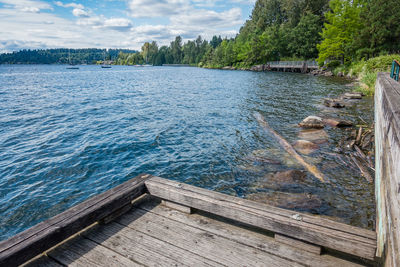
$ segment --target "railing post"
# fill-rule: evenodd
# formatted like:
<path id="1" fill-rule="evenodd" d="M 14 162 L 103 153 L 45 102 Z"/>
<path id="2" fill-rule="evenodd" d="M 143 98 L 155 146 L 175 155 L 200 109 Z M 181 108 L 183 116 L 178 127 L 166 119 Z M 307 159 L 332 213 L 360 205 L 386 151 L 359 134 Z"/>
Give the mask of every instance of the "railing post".
<path id="1" fill-rule="evenodd" d="M 390 76 L 392 78 L 397 81 L 399 80 L 400 64 L 397 60 L 393 60 L 392 65 Z"/>

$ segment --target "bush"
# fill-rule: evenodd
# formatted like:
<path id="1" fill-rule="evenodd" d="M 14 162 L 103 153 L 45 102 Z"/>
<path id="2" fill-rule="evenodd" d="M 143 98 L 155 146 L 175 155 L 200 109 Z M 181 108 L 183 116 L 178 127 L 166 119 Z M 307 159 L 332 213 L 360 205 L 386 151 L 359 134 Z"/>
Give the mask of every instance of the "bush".
<path id="1" fill-rule="evenodd" d="M 333 69 L 341 65 L 341 62 L 338 60 L 334 60 L 332 61 L 331 61 L 325 65 L 329 68 L 332 69 Z"/>
<path id="2" fill-rule="evenodd" d="M 400 55 L 395 54 L 393 55 L 389 55 L 381 56 L 369 59 L 366 63 L 366 71 L 369 72 L 375 72 L 386 71 L 386 72 L 390 71 L 391 66 L 394 59 L 400 61 Z"/>

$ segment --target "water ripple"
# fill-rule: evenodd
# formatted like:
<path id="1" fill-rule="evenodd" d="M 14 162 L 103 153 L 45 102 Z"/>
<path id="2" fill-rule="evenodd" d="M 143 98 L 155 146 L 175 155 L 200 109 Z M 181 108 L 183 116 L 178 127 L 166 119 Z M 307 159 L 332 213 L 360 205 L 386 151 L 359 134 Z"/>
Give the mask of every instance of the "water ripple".
<path id="1" fill-rule="evenodd" d="M 279 154 L 279 148 L 274 140 L 260 129 L 253 117 L 255 111 L 261 112 L 275 129 L 292 143 L 297 137 L 298 128 L 292 126 L 307 116 L 320 113 L 321 97 L 336 96 L 345 90 L 344 82 L 339 80 L 288 73 L 260 73 L 207 70 L 195 68 L 152 68 L 114 67 L 106 72 L 97 66 L 83 66 L 77 71 L 66 70 L 64 66 L 0 66 L 0 213 L 0 240 L 9 237 L 90 197 L 145 172 L 188 183 L 225 193 L 243 197 L 249 194 L 266 190 L 253 186 L 265 173 L 289 169 L 286 165 L 264 165 L 250 162 L 245 158 L 255 150 L 268 149 Z M 336 186 L 321 184 L 309 176 L 304 184 L 282 189 L 291 192 L 309 192 L 319 196 L 324 202 L 317 212 L 342 218 L 346 222 L 369 228 L 374 218 L 374 205 L 364 200 L 373 198 L 373 188 L 357 175 L 341 166 L 335 159 L 322 153 L 329 151 L 344 133 L 329 132 L 331 144 L 324 147 L 314 157 L 321 157 L 333 167 L 324 171 Z M 372 121 L 372 112 L 355 108 L 342 116 L 352 118 L 363 112 L 363 118 Z M 372 108 L 371 101 L 363 104 Z M 317 163 L 319 167 L 325 164 Z"/>

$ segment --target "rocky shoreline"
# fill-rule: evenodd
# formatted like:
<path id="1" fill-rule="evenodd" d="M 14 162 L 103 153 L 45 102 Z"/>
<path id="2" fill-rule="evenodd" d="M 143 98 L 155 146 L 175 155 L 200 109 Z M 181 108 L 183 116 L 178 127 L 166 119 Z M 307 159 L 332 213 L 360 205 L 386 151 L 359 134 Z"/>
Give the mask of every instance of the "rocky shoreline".
<path id="1" fill-rule="evenodd" d="M 298 134 L 298 138 L 291 145 L 304 159 L 310 163 L 316 164 L 321 163 L 314 158 L 309 156 L 316 151 L 329 142 L 329 136 L 326 129 L 336 128 L 342 129 L 344 137 L 335 145 L 336 148 L 328 154 L 341 164 L 351 170 L 363 177 L 367 183 L 373 183 L 375 169 L 373 164 L 374 148 L 374 136 L 373 125 L 358 125 L 354 122 L 329 115 L 320 116 L 309 116 L 297 124 L 301 129 Z M 277 206 L 283 208 L 312 211 L 317 209 L 324 204 L 324 200 L 315 195 L 304 193 L 289 193 L 285 192 L 285 188 L 291 188 L 303 183 L 306 178 L 306 172 L 289 156 L 281 153 L 274 155 L 272 150 L 255 150 L 248 156 L 248 160 L 265 164 L 277 164 L 284 163 L 289 169 L 266 173 L 254 186 L 257 191 L 261 188 L 261 192 L 254 192 L 246 197 L 247 198 L 264 203 Z M 327 107 L 333 109 L 343 109 L 362 99 L 364 95 L 358 92 L 347 92 L 334 99 L 328 98 L 322 100 L 322 104 Z M 277 155 L 280 160 L 275 160 Z"/>

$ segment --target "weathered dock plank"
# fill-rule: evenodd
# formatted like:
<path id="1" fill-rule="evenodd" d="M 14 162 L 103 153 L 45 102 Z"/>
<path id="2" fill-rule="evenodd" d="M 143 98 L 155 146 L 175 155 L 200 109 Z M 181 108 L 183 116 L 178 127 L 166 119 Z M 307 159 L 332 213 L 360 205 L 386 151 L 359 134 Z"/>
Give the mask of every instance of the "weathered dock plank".
<path id="1" fill-rule="evenodd" d="M 304 214 L 293 217 L 297 212 L 276 208 L 244 199 L 241 199 L 215 192 L 156 177 L 153 177 L 145 182 L 149 193 L 162 199 L 167 200 L 208 212 L 277 233 L 292 237 L 318 245 L 372 260 L 375 258 L 376 244 L 375 233 L 364 230 L 355 229 L 345 224 L 330 222 L 329 228 L 325 227 L 324 222 L 328 220 L 320 220 Z"/>
<path id="2" fill-rule="evenodd" d="M 193 214 L 189 215 L 169 208 L 161 205 L 154 201 L 146 201 L 139 204 L 137 208 L 142 209 L 148 212 L 154 213 L 166 218 L 177 221 L 202 230 L 207 231 L 211 234 L 217 235 L 231 240 L 244 245 L 250 246 L 276 256 L 308 266 L 322 267 L 333 266 L 335 267 L 340 266 L 360 266 L 360 265 L 328 255 L 322 255 L 318 256 L 313 253 L 277 242 L 273 237 L 269 236 L 264 233 L 260 233 L 246 228 L 238 222 L 234 224 L 230 221 L 213 218 L 199 214 Z"/>
<path id="3" fill-rule="evenodd" d="M 49 257 L 67 266 L 102 266 L 107 267 L 130 266 L 134 267 L 139 266 L 145 266 L 137 262 L 131 260 L 121 255 L 110 249 L 100 245 L 90 240 L 79 236 L 75 238 L 56 248 L 52 251 L 48 253 Z"/>
<path id="4" fill-rule="evenodd" d="M 23 265 L 23 267 L 62 267 L 65 265 L 62 265 L 45 255 L 42 256 L 38 258 L 33 261 Z"/>
<path id="5" fill-rule="evenodd" d="M 111 249 L 124 256 L 137 262 L 141 262 L 148 266 L 159 266 L 161 262 L 166 266 L 173 266 L 177 265 L 182 266 L 221 266 L 219 263 L 199 256 L 186 250 L 177 247 L 172 244 L 133 229 L 128 228 L 118 223 L 114 222 L 105 226 L 98 226 L 84 234 L 84 236 L 102 245 Z"/>
<path id="6" fill-rule="evenodd" d="M 232 241 L 232 240 L 219 236 L 198 228 L 151 213 L 138 209 L 125 215 L 116 221 L 132 229 L 137 229 L 141 232 L 153 237 L 172 244 L 176 246 L 205 258 L 226 266 L 302 266 L 302 265 L 292 261 L 274 255 L 268 254 L 258 249 Z"/>
<path id="7" fill-rule="evenodd" d="M 29 229 L 11 238 L 0 243 L 0 266 L 16 266 L 27 261 L 66 239 L 79 231 L 103 218 L 126 205 L 147 191 L 144 182 L 151 176 L 147 175 L 140 175 L 116 187 L 83 202 Z"/>

